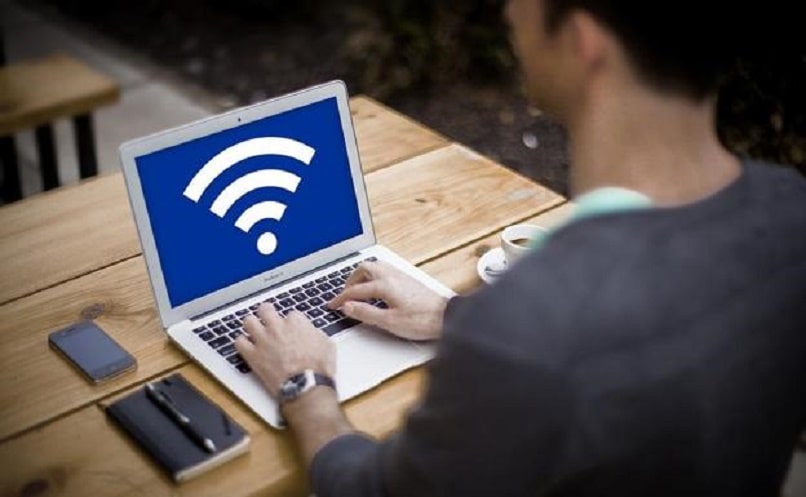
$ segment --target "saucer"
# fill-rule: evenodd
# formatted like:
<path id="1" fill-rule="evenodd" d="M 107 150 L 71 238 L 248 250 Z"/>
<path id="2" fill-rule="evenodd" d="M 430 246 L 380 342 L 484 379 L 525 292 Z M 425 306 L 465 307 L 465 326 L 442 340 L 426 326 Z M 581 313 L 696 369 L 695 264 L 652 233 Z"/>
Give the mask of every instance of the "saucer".
<path id="1" fill-rule="evenodd" d="M 490 284 L 494 282 L 507 268 L 507 264 L 503 251 L 499 246 L 486 252 L 477 262 L 477 272 L 479 276 L 485 283 Z"/>

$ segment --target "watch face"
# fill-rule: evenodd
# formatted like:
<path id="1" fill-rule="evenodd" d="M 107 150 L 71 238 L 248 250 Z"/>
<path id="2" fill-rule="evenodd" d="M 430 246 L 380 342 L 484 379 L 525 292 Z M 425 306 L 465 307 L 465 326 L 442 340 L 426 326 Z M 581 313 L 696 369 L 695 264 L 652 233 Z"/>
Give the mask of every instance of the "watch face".
<path id="1" fill-rule="evenodd" d="M 280 391 L 282 399 L 290 399 L 296 397 L 305 386 L 307 382 L 305 374 L 299 374 L 290 378 L 282 384 Z"/>

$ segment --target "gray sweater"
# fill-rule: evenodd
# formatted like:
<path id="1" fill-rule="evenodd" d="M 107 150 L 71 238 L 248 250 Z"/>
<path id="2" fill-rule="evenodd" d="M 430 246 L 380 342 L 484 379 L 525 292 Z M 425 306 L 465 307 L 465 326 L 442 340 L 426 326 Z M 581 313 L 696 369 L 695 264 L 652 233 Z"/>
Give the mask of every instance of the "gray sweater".
<path id="1" fill-rule="evenodd" d="M 311 467 L 312 488 L 318 496 L 620 496 L 777 497 L 798 434 L 806 425 L 806 181 L 792 170 L 745 161 L 742 176 L 722 192 L 686 207 L 608 214 L 575 222 L 557 231 L 543 248 L 528 256 L 496 283 L 468 297 L 452 299 L 446 314 L 444 333 L 436 358 L 428 365 L 429 383 L 421 405 L 412 411 L 400 432 L 382 443 L 360 435 L 340 436 L 320 450 Z"/>

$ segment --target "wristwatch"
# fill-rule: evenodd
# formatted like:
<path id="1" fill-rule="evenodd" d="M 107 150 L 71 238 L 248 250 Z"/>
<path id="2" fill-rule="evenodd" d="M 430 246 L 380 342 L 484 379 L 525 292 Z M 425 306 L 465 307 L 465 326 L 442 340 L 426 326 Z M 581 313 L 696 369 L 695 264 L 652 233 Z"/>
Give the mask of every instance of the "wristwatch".
<path id="1" fill-rule="evenodd" d="M 285 403 L 293 400 L 317 386 L 321 385 L 336 389 L 334 380 L 328 376 L 323 374 L 317 373 L 310 369 L 306 369 L 301 373 L 294 375 L 289 378 L 281 385 L 279 394 L 280 398 L 280 403 Z"/>

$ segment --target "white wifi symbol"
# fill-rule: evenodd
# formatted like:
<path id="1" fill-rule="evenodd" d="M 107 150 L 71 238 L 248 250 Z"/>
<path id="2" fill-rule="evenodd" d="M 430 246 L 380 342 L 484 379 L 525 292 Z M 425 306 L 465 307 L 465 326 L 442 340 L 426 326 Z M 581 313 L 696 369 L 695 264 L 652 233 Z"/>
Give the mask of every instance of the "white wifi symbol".
<path id="1" fill-rule="evenodd" d="M 247 140 L 226 148 L 211 159 L 198 171 L 184 190 L 183 195 L 192 201 L 197 203 L 210 184 L 227 169 L 244 160 L 255 156 L 272 155 L 290 157 L 309 166 L 316 150 L 301 142 L 292 139 L 280 137 L 261 137 Z M 220 193 L 209 210 L 222 219 L 234 203 L 245 195 L 259 188 L 273 187 L 285 189 L 290 192 L 295 192 L 301 180 L 299 176 L 284 170 L 274 169 L 262 169 L 237 178 Z M 281 220 L 286 209 L 286 204 L 270 200 L 256 203 L 245 210 L 234 223 L 236 227 L 247 233 L 258 222 L 266 219 Z M 276 236 L 270 232 L 264 232 L 257 239 L 257 249 L 261 254 L 268 255 L 276 250 L 278 242 Z"/>

